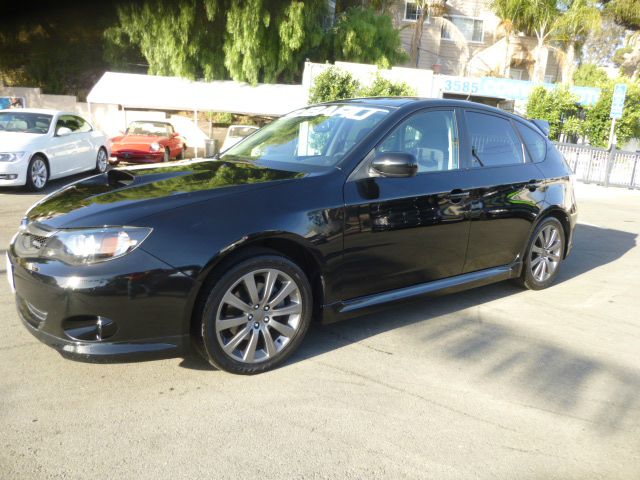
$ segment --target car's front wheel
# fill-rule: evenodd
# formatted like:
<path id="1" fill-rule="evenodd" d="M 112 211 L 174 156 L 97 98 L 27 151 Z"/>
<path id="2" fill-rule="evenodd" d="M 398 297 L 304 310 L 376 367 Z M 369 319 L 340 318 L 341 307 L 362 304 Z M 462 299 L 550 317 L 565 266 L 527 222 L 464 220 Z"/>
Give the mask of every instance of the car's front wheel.
<path id="1" fill-rule="evenodd" d="M 519 283 L 526 288 L 536 290 L 547 288 L 554 282 L 559 272 L 561 262 L 564 257 L 565 241 L 565 234 L 562 224 L 554 217 L 547 217 L 541 221 L 532 234 L 527 249 L 522 273 L 519 279 Z"/>
<path id="2" fill-rule="evenodd" d="M 169 162 L 171 158 L 170 149 L 166 147 L 163 156 L 163 162 Z"/>
<path id="3" fill-rule="evenodd" d="M 278 255 L 259 255 L 239 263 L 227 271 L 213 286 L 206 301 L 201 320 L 201 341 L 206 358 L 213 366 L 233 373 L 253 374 L 270 370 L 283 362 L 301 343 L 309 327 L 312 313 L 312 295 L 308 279 L 300 267 L 288 259 Z"/>
<path id="4" fill-rule="evenodd" d="M 49 172 L 46 160 L 40 155 L 36 153 L 31 159 L 28 165 L 27 174 L 26 187 L 32 191 L 40 191 L 46 186 L 49 176 Z"/>

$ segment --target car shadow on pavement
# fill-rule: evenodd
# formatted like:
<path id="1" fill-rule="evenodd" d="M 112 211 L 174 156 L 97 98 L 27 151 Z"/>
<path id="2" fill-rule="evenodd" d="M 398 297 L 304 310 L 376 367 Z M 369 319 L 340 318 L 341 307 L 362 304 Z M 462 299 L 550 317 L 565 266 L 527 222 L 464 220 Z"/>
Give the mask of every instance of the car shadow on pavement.
<path id="1" fill-rule="evenodd" d="M 352 344 L 383 353 L 379 361 L 403 352 L 390 350 L 369 339 L 384 332 L 411 326 L 411 335 L 416 335 L 428 346 L 424 351 L 426 361 L 464 366 L 463 372 L 471 372 L 483 381 L 496 382 L 525 396 L 528 408 L 544 410 L 559 416 L 571 417 L 584 421 L 603 434 L 611 434 L 624 427 L 624 423 L 640 416 L 640 375 L 638 371 L 567 347 L 545 338 L 532 336 L 520 326 L 528 321 L 521 311 L 501 311 L 497 317 L 474 307 L 508 296 L 524 294 L 523 290 L 509 281 L 450 295 L 421 299 L 392 306 L 376 313 L 326 326 L 314 325 L 299 351 L 289 360 L 289 364 L 311 359 Z M 562 267 L 558 282 L 568 282 L 585 273 L 614 261 L 636 246 L 637 234 L 585 225 L 577 225 L 574 250 Z M 441 317 L 468 309 L 472 311 L 449 322 Z M 591 388 L 606 385 L 598 390 L 600 397 Z M 544 291 L 532 294 L 545 296 Z"/>

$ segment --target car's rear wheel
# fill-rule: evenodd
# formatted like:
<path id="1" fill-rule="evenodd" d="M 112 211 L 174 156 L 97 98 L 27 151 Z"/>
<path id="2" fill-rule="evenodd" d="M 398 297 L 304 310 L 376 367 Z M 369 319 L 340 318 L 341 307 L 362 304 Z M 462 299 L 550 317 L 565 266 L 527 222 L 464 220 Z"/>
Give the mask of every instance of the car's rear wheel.
<path id="1" fill-rule="evenodd" d="M 46 160 L 41 155 L 37 154 L 31 158 L 28 167 L 27 172 L 26 187 L 32 191 L 41 191 L 46 186 L 49 176 L 48 166 Z"/>
<path id="2" fill-rule="evenodd" d="M 167 147 L 164 152 L 163 158 L 163 162 L 169 162 L 171 157 L 170 151 L 171 150 Z"/>
<path id="3" fill-rule="evenodd" d="M 108 158 L 106 150 L 104 148 L 100 148 L 97 153 L 96 161 L 96 165 L 95 172 L 98 173 L 103 173 L 107 170 L 108 162 Z"/>
<path id="4" fill-rule="evenodd" d="M 207 298 L 201 321 L 201 338 L 205 356 L 213 366 L 233 373 L 252 374 L 267 371 L 282 363 L 301 343 L 309 327 L 312 313 L 312 295 L 308 279 L 300 267 L 285 257 L 274 255 L 259 255 L 238 263 L 216 281 Z"/>
<path id="5" fill-rule="evenodd" d="M 559 272 L 561 262 L 564 257 L 565 235 L 562 224 L 554 217 L 547 217 L 541 221 L 532 234 L 527 248 L 523 271 L 519 279 L 519 283 L 526 288 L 536 290 L 547 288 L 554 282 Z"/>

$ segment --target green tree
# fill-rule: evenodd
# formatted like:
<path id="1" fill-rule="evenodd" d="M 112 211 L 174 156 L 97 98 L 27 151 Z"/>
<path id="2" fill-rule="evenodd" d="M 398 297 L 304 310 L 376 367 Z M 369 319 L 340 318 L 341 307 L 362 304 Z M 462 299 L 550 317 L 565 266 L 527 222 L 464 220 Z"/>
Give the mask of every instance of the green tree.
<path id="1" fill-rule="evenodd" d="M 82 4 L 46 6 L 33 7 L 27 4 L 22 7 L 15 1 L 17 12 L 2 18 L 2 27 L 0 31 L 0 85 L 15 86 L 40 87 L 44 93 L 77 95 L 83 97 L 103 73 L 107 66 L 102 57 L 103 40 L 102 31 L 115 20 L 115 12 L 110 4 L 99 2 L 87 2 Z"/>
<path id="2" fill-rule="evenodd" d="M 562 41 L 565 46 L 564 52 L 565 52 L 561 75 L 562 83 L 572 83 L 576 62 L 576 53 L 578 48 L 584 44 L 588 35 L 595 31 L 599 31 L 601 26 L 601 14 L 599 9 L 593 0 L 572 0 L 568 8 L 559 16 L 555 27 L 556 33 L 555 38 Z"/>
<path id="3" fill-rule="evenodd" d="M 416 96 L 416 91 L 411 86 L 404 82 L 393 82 L 384 78 L 378 73 L 373 83 L 369 86 L 361 88 L 358 93 L 359 96 L 370 97 L 408 96 Z"/>
<path id="4" fill-rule="evenodd" d="M 526 109 L 526 114 L 528 118 L 534 118 L 547 120 L 550 125 L 550 138 L 556 142 L 559 138 L 561 133 L 575 133 L 573 132 L 564 132 L 563 125 L 566 120 L 576 115 L 578 111 L 578 98 L 572 94 L 568 87 L 562 87 L 552 90 L 548 90 L 544 87 L 540 86 L 534 89 L 529 98 Z"/>
<path id="5" fill-rule="evenodd" d="M 148 64 L 148 73 L 156 75 L 178 76 L 193 79 L 203 76 L 207 79 L 223 78 L 225 74 L 222 48 L 224 31 L 220 29 L 220 19 L 224 17 L 217 2 L 212 1 L 204 2 L 196 0 L 179 0 L 175 2 L 165 2 L 161 0 L 147 0 L 142 3 L 124 3 L 117 7 L 118 23 L 105 31 L 106 49 L 109 62 L 117 64 L 117 57 L 122 54 L 131 55 L 131 45 L 135 46 Z M 216 23 L 219 28 L 213 28 Z"/>
<path id="6" fill-rule="evenodd" d="M 314 84 L 310 91 L 309 103 L 313 104 L 356 97 L 358 92 L 361 87 L 360 83 L 348 72 L 343 71 L 335 67 L 331 67 L 318 75 L 314 80 Z"/>
<path id="7" fill-rule="evenodd" d="M 607 73 L 596 65 L 591 63 L 584 63 L 575 72 L 573 76 L 573 81 L 575 85 L 580 86 L 596 87 L 607 83 L 609 80 Z"/>
<path id="8" fill-rule="evenodd" d="M 399 32 L 393 25 L 392 19 L 389 15 L 376 13 L 373 8 L 357 8 L 353 7 L 341 14 L 334 28 L 333 41 L 333 50 L 335 59 L 363 63 L 370 63 L 386 68 L 405 61 L 407 56 L 402 46 Z"/>
<path id="9" fill-rule="evenodd" d="M 306 56 L 313 56 L 313 52 L 321 47 L 324 36 L 322 21 L 326 13 L 326 4 L 322 2 L 311 2 L 279 0 L 268 2 L 261 0 L 247 0 L 243 2 L 232 2 L 231 7 L 227 13 L 226 36 L 224 44 L 225 65 L 234 80 L 245 81 L 254 84 L 258 82 L 274 82 L 280 79 L 291 80 L 300 76 L 302 64 Z"/>
<path id="10" fill-rule="evenodd" d="M 493 0 L 491 6 L 492 10 L 500 20 L 498 27 L 499 31 L 504 35 L 505 43 L 505 56 L 502 74 L 505 77 L 509 77 L 509 73 L 511 60 L 511 41 L 516 31 L 516 24 L 521 15 L 521 10 L 524 2 L 518 0 Z"/>
<path id="11" fill-rule="evenodd" d="M 611 18 L 619 25 L 630 31 L 625 40 L 625 45 L 622 50 L 617 51 L 614 61 L 621 69 L 625 74 L 629 75 L 633 78 L 637 78 L 640 74 L 640 0 L 604 0 L 605 7 L 604 10 L 605 14 Z"/>
<path id="12" fill-rule="evenodd" d="M 590 143 L 597 146 L 606 147 L 609 141 L 609 134 L 611 126 L 610 112 L 614 85 L 622 82 L 626 83 L 628 87 L 622 119 L 616 121 L 615 132 L 618 146 L 628 142 L 631 138 L 640 137 L 640 85 L 623 77 L 616 80 L 610 80 L 607 84 L 602 86 L 600 98 L 595 105 L 587 110 L 584 125 L 584 131 Z"/>

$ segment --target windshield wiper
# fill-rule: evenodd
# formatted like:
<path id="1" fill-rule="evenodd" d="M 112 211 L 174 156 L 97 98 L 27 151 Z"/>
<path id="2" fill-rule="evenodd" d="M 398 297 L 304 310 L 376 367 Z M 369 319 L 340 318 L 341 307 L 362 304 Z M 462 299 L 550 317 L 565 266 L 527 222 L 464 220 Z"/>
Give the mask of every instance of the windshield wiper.
<path id="1" fill-rule="evenodd" d="M 472 146 L 472 154 L 473 156 L 478 162 L 481 166 L 484 166 L 484 163 L 480 158 L 477 153 L 475 146 Z"/>

